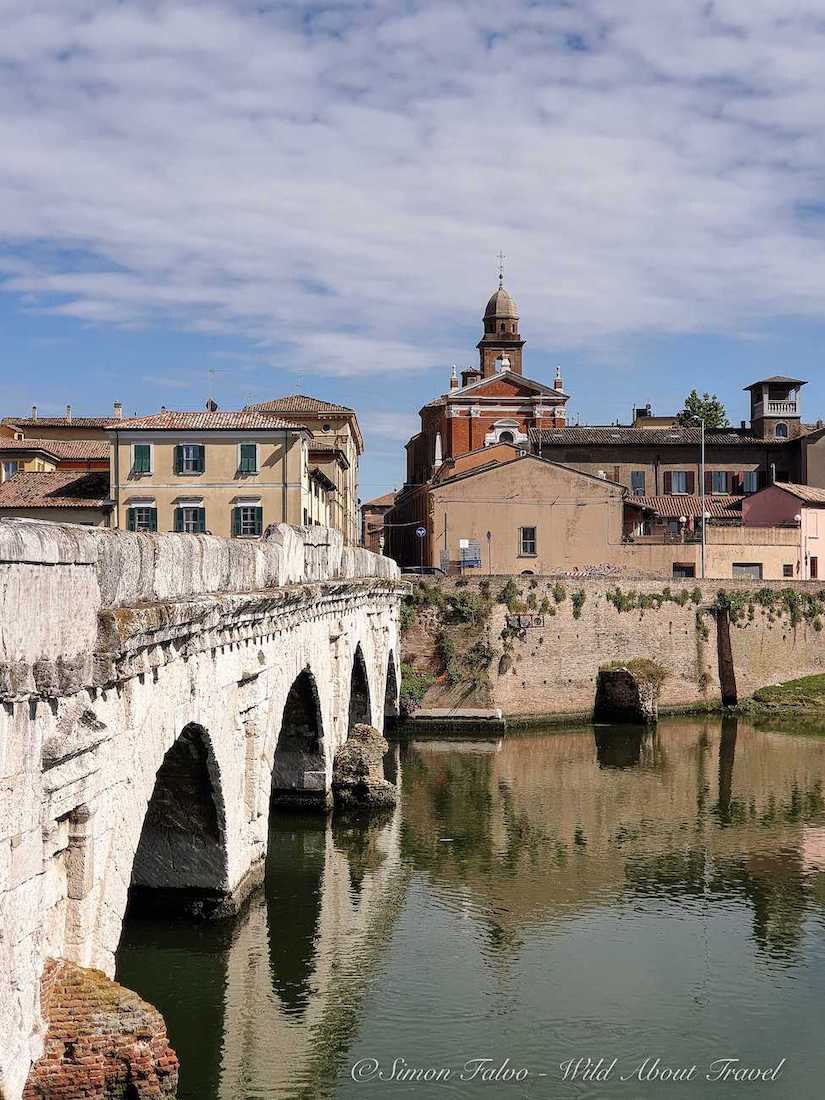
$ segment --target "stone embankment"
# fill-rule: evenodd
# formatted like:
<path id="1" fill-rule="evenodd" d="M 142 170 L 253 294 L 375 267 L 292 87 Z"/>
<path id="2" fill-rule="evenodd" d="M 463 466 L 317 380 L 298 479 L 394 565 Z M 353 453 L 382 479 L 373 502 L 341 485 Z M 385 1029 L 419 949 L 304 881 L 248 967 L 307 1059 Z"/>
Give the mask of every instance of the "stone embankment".
<path id="1" fill-rule="evenodd" d="M 402 612 L 402 663 L 417 674 L 417 706 L 430 712 L 440 708 L 446 717 L 460 705 L 499 707 L 510 721 L 592 716 L 600 667 L 611 663 L 626 664 L 636 659 L 656 660 L 666 677 L 658 703 L 662 710 L 712 709 L 742 701 L 764 686 L 825 671 L 825 587 L 815 582 L 788 585 L 741 581 L 642 581 L 578 580 L 574 582 L 542 577 L 443 579 L 415 589 Z"/>

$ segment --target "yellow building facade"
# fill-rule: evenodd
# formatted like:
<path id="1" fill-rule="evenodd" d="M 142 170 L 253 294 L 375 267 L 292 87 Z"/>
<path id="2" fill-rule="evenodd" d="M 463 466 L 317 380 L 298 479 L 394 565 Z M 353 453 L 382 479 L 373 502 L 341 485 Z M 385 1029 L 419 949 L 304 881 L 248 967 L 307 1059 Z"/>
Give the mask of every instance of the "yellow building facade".
<path id="1" fill-rule="evenodd" d="M 215 412 L 195 413 L 164 413 L 121 421 L 107 431 L 112 445 L 111 480 L 115 525 L 122 529 L 213 533 L 224 537 L 259 538 L 272 523 L 328 525 L 333 484 L 322 472 L 309 466 L 310 433 L 304 427 L 250 412 Z"/>

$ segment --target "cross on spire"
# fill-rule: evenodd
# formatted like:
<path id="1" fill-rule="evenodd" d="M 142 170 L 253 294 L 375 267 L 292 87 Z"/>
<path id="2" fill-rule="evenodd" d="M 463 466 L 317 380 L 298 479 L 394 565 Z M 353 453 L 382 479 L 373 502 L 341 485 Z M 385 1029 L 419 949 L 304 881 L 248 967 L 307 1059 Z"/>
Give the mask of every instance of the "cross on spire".
<path id="1" fill-rule="evenodd" d="M 506 257 L 501 250 L 499 250 L 498 257 L 498 268 L 499 286 L 501 287 L 503 284 L 503 262 Z"/>

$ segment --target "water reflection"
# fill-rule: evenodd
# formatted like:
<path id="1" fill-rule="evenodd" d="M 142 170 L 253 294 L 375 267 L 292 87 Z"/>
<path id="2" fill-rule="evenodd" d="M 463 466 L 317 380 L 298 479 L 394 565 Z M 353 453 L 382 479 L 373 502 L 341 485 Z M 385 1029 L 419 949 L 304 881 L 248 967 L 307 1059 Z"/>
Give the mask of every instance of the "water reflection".
<path id="1" fill-rule="evenodd" d="M 353 1097 L 362 1093 L 346 1069 L 359 1056 L 453 1065 L 484 1049 L 551 1073 L 565 1053 L 694 1060 L 733 1053 L 743 1058 L 796 1055 L 772 1095 L 814 1096 L 825 1067 L 825 1051 L 811 1024 L 825 991 L 825 740 L 758 729 L 746 722 L 682 719 L 662 722 L 657 731 L 602 726 L 475 742 L 415 741 L 391 752 L 402 777 L 402 803 L 391 817 L 369 825 L 358 819 L 273 818 L 266 886 L 236 923 L 225 929 L 171 929 L 148 923 L 129 924 L 120 955 L 120 977 L 162 1008 L 183 1063 L 182 1098 Z M 632 1085 L 609 1081 L 599 1091 L 605 1097 L 635 1097 Z M 540 1095 L 580 1096 L 580 1087 L 558 1081 Z M 420 1085 L 415 1096 L 447 1096 L 444 1086 Z M 458 1095 L 489 1095 L 481 1083 L 463 1086 Z M 714 1097 L 740 1095 L 734 1084 L 714 1086 Z"/>

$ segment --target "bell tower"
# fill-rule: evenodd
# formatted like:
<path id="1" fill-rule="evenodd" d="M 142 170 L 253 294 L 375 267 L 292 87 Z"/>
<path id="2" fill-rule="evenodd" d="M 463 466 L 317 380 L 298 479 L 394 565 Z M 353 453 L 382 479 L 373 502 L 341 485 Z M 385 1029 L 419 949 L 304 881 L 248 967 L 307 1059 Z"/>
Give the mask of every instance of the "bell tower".
<path id="1" fill-rule="evenodd" d="M 480 367 L 482 377 L 486 378 L 503 369 L 522 375 L 522 350 L 525 342 L 520 336 L 518 310 L 515 302 L 503 286 L 503 271 L 502 264 L 503 256 L 499 253 L 499 284 L 487 304 L 483 319 L 483 335 L 477 346 L 480 354 Z"/>

